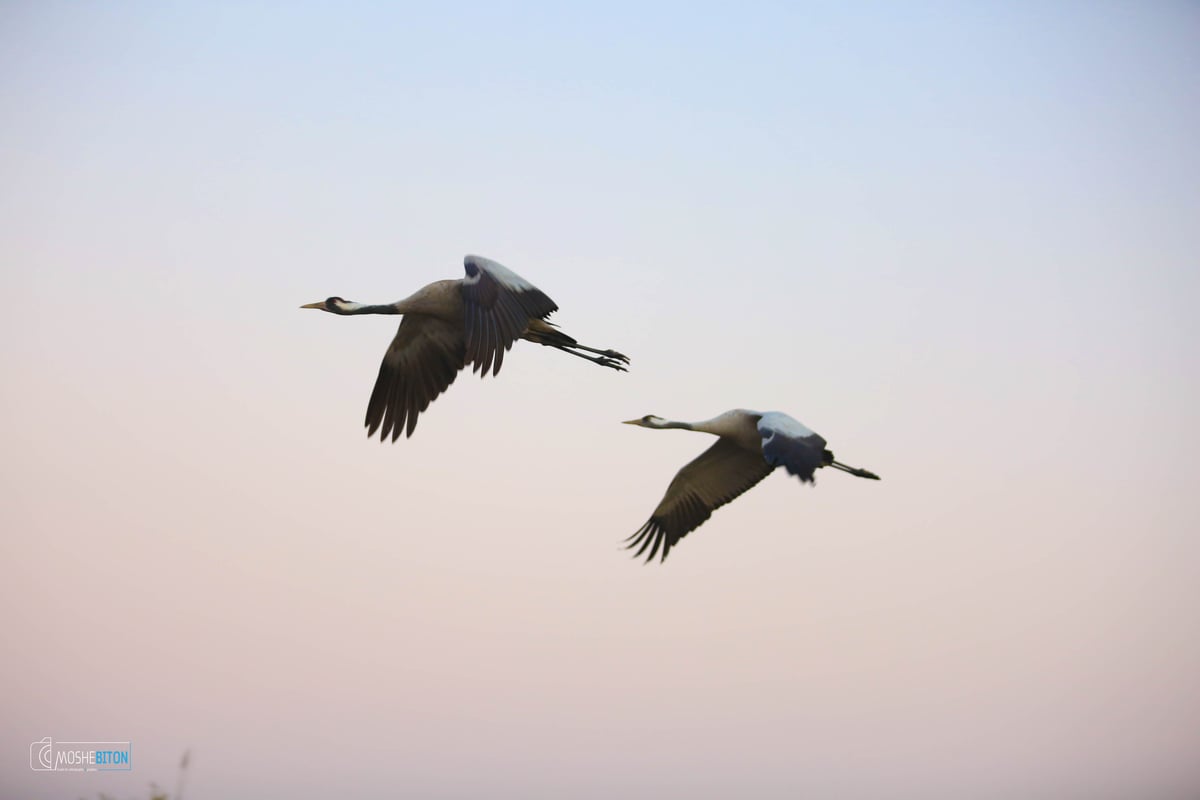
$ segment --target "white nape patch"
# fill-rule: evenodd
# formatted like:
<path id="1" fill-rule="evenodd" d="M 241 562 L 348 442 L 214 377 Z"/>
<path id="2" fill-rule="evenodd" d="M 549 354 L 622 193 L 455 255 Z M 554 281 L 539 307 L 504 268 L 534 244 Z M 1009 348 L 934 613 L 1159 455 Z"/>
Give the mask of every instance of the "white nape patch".
<path id="1" fill-rule="evenodd" d="M 514 291 L 524 291 L 534 289 L 533 285 L 517 274 L 497 262 L 478 255 L 467 255 L 464 260 L 464 264 L 471 263 L 481 270 L 486 272 L 494 279 L 504 287 Z M 473 277 L 469 276 L 463 281 L 468 284 L 473 284 L 480 280 L 479 274 Z"/>
<path id="2" fill-rule="evenodd" d="M 335 304 L 338 308 L 347 311 L 354 311 L 365 307 L 368 304 L 348 301 L 344 301 Z"/>
<path id="3" fill-rule="evenodd" d="M 811 430 L 795 419 L 781 412 L 764 412 L 757 426 L 759 432 L 765 440 L 776 434 L 791 439 L 797 439 L 815 436 L 815 432 Z"/>

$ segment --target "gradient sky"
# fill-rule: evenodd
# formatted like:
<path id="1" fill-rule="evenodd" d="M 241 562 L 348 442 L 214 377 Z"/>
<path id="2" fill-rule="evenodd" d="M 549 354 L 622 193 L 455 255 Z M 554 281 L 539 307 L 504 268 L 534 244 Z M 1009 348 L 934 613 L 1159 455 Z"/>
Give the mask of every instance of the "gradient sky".
<path id="1" fill-rule="evenodd" d="M 1190 3 L 654 4 L 310 4 L 3 2 L 0 6 L 0 471 L 0 603 L 0 797 L 144 797 L 150 781 L 173 788 L 179 755 L 191 748 L 188 798 L 357 796 L 563 798 L 1192 798 L 1200 794 L 1200 500 L 1195 486 L 1200 392 L 1200 9 Z M 391 446 L 366 440 L 360 420 L 396 319 L 331 317 L 297 307 L 330 295 L 388 303 L 435 279 L 459 277 L 468 251 L 506 263 L 560 303 L 556 321 L 582 341 L 631 355 L 628 376 L 519 342 L 496 380 L 464 376 L 423 416 L 415 438 Z M 619 426 L 646 412 L 694 421 L 737 407 L 785 410 L 825 436 L 840 459 L 881 473 L 880 484 L 822 472 L 815 490 L 777 473 L 690 535 L 663 566 L 634 563 L 618 545 L 648 517 L 676 469 L 708 445 L 708 436 Z M 27 745 L 43 738 L 133 740 L 130 774 L 34 774 Z"/>

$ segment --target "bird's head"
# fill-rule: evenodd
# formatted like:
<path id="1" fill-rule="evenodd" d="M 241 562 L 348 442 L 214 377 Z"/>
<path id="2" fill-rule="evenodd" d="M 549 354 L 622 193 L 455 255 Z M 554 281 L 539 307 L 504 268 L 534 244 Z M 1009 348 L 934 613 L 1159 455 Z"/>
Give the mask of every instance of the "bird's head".
<path id="1" fill-rule="evenodd" d="M 643 427 L 660 429 L 666 427 L 668 420 L 655 415 L 646 415 L 640 418 L 624 421 L 623 424 L 628 424 Z"/>
<path id="2" fill-rule="evenodd" d="M 342 298 L 334 296 L 322 301 L 302 305 L 301 308 L 308 309 L 317 309 L 336 314 L 346 314 L 354 304 L 350 303 Z"/>

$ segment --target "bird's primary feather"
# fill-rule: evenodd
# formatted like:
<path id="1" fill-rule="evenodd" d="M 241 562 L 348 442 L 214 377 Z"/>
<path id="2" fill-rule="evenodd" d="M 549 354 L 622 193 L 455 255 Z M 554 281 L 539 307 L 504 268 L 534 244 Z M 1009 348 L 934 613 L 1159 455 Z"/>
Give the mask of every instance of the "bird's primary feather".
<path id="1" fill-rule="evenodd" d="M 661 549 L 661 560 L 665 560 L 669 552 L 681 539 L 708 519 L 714 510 L 733 500 L 757 484 L 776 468 L 765 461 L 760 453 L 745 449 L 730 439 L 722 438 L 680 470 L 670 484 L 663 498 L 645 525 L 629 539 L 628 548 L 638 547 L 635 558 L 651 548 L 646 560 L 651 562 Z"/>
<path id="2" fill-rule="evenodd" d="M 365 422 L 370 437 L 379 429 L 381 440 L 387 440 L 389 433 L 393 442 L 405 431 L 407 436 L 411 436 L 416 427 L 419 414 L 454 381 L 465 362 L 465 342 L 461 326 L 435 317 L 419 315 L 405 315 L 382 363 L 368 406 Z"/>

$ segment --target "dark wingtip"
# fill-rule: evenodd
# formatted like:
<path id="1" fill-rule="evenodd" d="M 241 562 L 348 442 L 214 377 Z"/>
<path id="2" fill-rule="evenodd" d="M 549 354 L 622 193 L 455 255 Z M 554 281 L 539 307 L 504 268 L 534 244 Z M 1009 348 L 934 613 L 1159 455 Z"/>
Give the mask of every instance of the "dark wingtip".
<path id="1" fill-rule="evenodd" d="M 671 544 L 664 530 L 652 519 L 625 540 L 625 549 L 630 550 L 638 548 L 632 557 L 635 559 L 642 560 L 644 565 L 654 562 L 656 555 L 660 564 L 664 561 L 671 548 Z M 643 560 L 642 555 L 650 548 L 649 553 Z"/>

